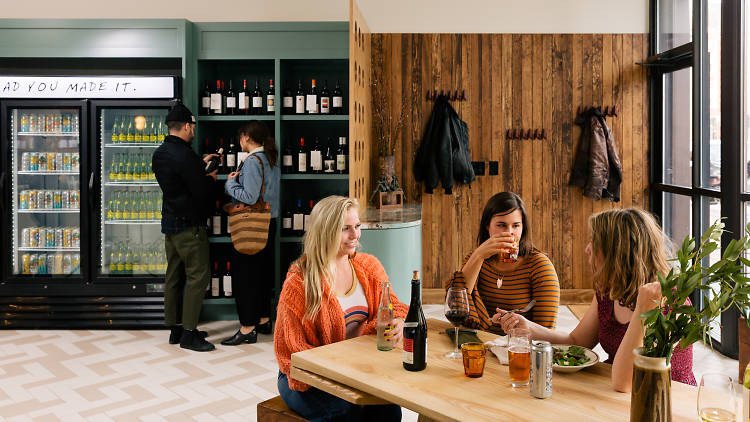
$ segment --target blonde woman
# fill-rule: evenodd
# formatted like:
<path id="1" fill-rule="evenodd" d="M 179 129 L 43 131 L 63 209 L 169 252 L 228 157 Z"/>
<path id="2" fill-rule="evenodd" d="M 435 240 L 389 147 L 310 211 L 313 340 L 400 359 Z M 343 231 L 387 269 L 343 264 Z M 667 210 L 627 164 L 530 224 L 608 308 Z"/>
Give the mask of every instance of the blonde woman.
<path id="1" fill-rule="evenodd" d="M 569 333 L 549 330 L 514 313 L 504 312 L 499 321 L 503 329 L 526 328 L 531 331 L 532 338 L 546 340 L 558 344 L 573 344 L 592 349 L 598 342 L 609 356 L 607 363 L 612 363 L 612 385 L 615 390 L 625 392 L 631 389 L 633 365 L 633 349 L 643 346 L 643 330 L 639 316 L 643 313 L 654 308 L 662 296 L 657 274 L 666 275 L 670 269 L 667 261 L 669 253 L 664 234 L 652 215 L 640 209 L 609 210 L 590 216 L 589 221 L 591 240 L 585 249 L 593 275 L 595 286 L 595 296 L 590 307 L 575 329 Z M 692 369 L 692 346 L 685 349 L 676 349 L 671 360 L 671 380 L 696 385 Z"/>
<path id="2" fill-rule="evenodd" d="M 290 266 L 279 300 L 274 345 L 279 367 L 278 388 L 281 396 L 290 408 L 310 421 L 341 420 L 371 420 L 384 421 L 401 419 L 400 407 L 392 405 L 360 407 L 289 377 L 291 354 L 297 352 L 363 335 L 375 333 L 378 302 L 382 288 L 381 283 L 388 278 L 382 265 L 374 256 L 356 252 L 361 233 L 357 199 L 332 195 L 320 201 L 313 209 L 310 216 L 310 226 L 305 236 L 303 254 Z M 393 305 L 395 318 L 391 324 L 389 341 L 396 343 L 402 338 L 403 320 L 409 309 L 391 292 L 390 298 Z"/>

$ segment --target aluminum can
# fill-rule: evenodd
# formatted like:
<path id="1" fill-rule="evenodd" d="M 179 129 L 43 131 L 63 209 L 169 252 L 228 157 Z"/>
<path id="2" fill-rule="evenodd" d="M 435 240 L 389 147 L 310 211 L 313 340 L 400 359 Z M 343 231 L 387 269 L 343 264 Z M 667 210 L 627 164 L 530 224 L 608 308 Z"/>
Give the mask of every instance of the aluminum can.
<path id="1" fill-rule="evenodd" d="M 63 171 L 63 153 L 59 152 L 55 154 L 55 170 L 58 171 Z"/>
<path id="2" fill-rule="evenodd" d="M 62 117 L 60 114 L 56 114 L 54 117 L 54 131 L 60 133 L 58 132 L 62 132 Z"/>
<path id="3" fill-rule="evenodd" d="M 45 128 L 46 132 L 54 132 L 54 119 L 53 115 L 49 114 L 45 115 Z"/>
<path id="4" fill-rule="evenodd" d="M 79 191 L 77 190 L 74 190 L 70 191 L 70 202 L 71 208 L 75 209 L 79 209 L 80 207 L 80 198 Z"/>
<path id="5" fill-rule="evenodd" d="M 79 171 L 80 161 L 80 157 L 79 153 L 76 152 L 71 154 L 71 168 L 70 170 L 74 172 L 78 172 Z"/>
<path id="6" fill-rule="evenodd" d="M 70 209 L 70 191 L 66 190 L 62 191 L 61 192 L 61 208 L 66 209 Z"/>
<path id="7" fill-rule="evenodd" d="M 55 242 L 55 229 L 51 227 L 44 228 L 45 232 L 45 246 L 48 248 L 52 248 L 56 247 Z"/>
<path id="8" fill-rule="evenodd" d="M 39 152 L 41 153 L 37 153 L 37 159 L 38 165 L 36 170 L 42 172 L 48 171 L 47 170 L 47 154 L 43 152 Z"/>
<path id="9" fill-rule="evenodd" d="M 20 192 L 19 197 L 19 208 L 22 209 L 28 209 L 29 207 L 29 190 L 25 190 Z"/>
<path id="10" fill-rule="evenodd" d="M 72 274 L 80 274 L 80 254 L 72 254 L 71 256 L 71 260 Z"/>
<path id="11" fill-rule="evenodd" d="M 63 243 L 63 240 L 64 232 L 63 228 L 57 227 L 59 228 L 55 228 L 54 232 L 55 234 L 55 247 L 62 247 Z"/>
<path id="12" fill-rule="evenodd" d="M 22 274 L 30 274 L 30 254 L 23 254 L 21 257 L 22 268 L 21 269 Z"/>
<path id="13" fill-rule="evenodd" d="M 36 191 L 34 190 L 28 190 L 27 192 L 26 190 L 27 196 L 27 201 L 25 210 L 26 209 L 35 209 L 36 207 Z"/>
<path id="14" fill-rule="evenodd" d="M 30 153 L 28 152 L 24 152 L 23 154 L 22 152 L 21 165 L 21 171 L 30 171 Z"/>
<path id="15" fill-rule="evenodd" d="M 80 246 L 80 232 L 79 228 L 72 228 L 72 239 L 71 246 L 75 248 L 79 248 Z"/>
<path id="16" fill-rule="evenodd" d="M 65 254 L 64 256 L 63 254 L 62 265 L 62 273 L 65 274 L 71 274 L 72 272 L 72 258 L 70 254 Z"/>
<path id="17" fill-rule="evenodd" d="M 41 239 L 40 228 L 36 227 L 31 227 L 33 228 L 29 228 L 29 247 L 32 248 L 39 248 L 41 243 Z"/>
<path id="18" fill-rule="evenodd" d="M 60 190 L 55 190 L 53 193 L 53 208 L 58 209 L 62 208 L 62 194 Z"/>
<path id="19" fill-rule="evenodd" d="M 63 171 L 71 171 L 71 153 L 63 153 Z"/>
<path id="20" fill-rule="evenodd" d="M 21 232 L 21 247 L 26 248 L 30 247 L 29 246 L 30 238 L 30 229 L 28 228 L 23 228 Z"/>
<path id="21" fill-rule="evenodd" d="M 37 255 L 37 273 L 40 274 L 47 274 L 47 254 L 42 253 Z"/>
<path id="22" fill-rule="evenodd" d="M 52 190 L 45 190 L 44 193 L 44 208 L 47 209 L 53 209 L 54 205 L 54 194 Z"/>
<path id="23" fill-rule="evenodd" d="M 68 227 L 66 227 L 65 229 L 64 227 L 63 243 L 62 247 L 68 248 L 72 247 L 73 238 L 72 235 L 72 229 Z"/>
<path id="24" fill-rule="evenodd" d="M 45 132 L 46 127 L 45 126 L 45 116 L 44 114 L 40 114 L 38 115 L 37 116 L 37 128 L 38 132 Z"/>
<path id="25" fill-rule="evenodd" d="M 55 263 L 54 254 L 47 254 L 46 265 L 48 274 L 55 274 L 54 269 Z"/>
<path id="26" fill-rule="evenodd" d="M 55 262 L 53 274 L 62 274 L 63 272 L 63 255 L 58 253 L 59 254 L 55 254 L 54 258 Z"/>
<path id="27" fill-rule="evenodd" d="M 56 153 L 52 152 L 48 152 L 50 153 L 47 153 L 47 171 L 55 171 L 56 169 Z"/>
<path id="28" fill-rule="evenodd" d="M 46 195 L 45 192 L 47 191 L 40 190 L 38 191 L 37 192 L 37 198 L 36 196 L 37 201 L 36 205 L 36 209 L 44 209 L 45 207 L 45 199 Z"/>
<path id="29" fill-rule="evenodd" d="M 553 351 L 550 342 L 546 341 L 534 340 L 531 346 L 530 389 L 530 394 L 535 397 L 543 399 L 552 396 L 552 365 Z"/>
<path id="30" fill-rule="evenodd" d="M 34 152 L 30 152 L 28 153 L 29 157 L 29 171 L 37 171 L 39 170 L 38 165 L 38 153 Z"/>
<path id="31" fill-rule="evenodd" d="M 30 254 L 29 257 L 29 274 L 34 274 L 32 275 L 38 274 L 38 255 L 36 254 Z"/>
<path id="32" fill-rule="evenodd" d="M 28 132 L 36 132 L 38 131 L 37 120 L 37 116 L 34 114 L 29 114 L 28 117 L 28 123 L 29 127 L 28 128 Z"/>

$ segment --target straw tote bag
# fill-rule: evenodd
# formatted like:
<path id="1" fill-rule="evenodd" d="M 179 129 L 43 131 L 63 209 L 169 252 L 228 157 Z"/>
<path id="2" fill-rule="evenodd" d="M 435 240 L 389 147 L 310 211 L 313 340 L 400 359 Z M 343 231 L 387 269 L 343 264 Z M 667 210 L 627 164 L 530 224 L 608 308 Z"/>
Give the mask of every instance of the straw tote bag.
<path id="1" fill-rule="evenodd" d="M 243 254 L 254 255 L 263 249 L 267 243 L 271 215 L 270 204 L 264 201 L 264 195 L 265 191 L 264 182 L 265 177 L 264 172 L 264 166 L 262 161 L 257 155 L 252 154 L 260 163 L 262 172 L 262 179 L 260 196 L 254 205 L 249 205 L 240 203 L 229 209 L 229 224 L 232 242 L 236 250 Z"/>

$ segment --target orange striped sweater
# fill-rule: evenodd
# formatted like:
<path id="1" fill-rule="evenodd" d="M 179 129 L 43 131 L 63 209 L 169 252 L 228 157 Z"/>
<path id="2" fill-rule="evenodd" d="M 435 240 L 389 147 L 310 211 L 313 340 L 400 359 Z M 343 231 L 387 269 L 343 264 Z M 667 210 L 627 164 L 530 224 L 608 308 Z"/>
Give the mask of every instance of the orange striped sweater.
<path id="1" fill-rule="evenodd" d="M 302 274 L 297 267 L 290 267 L 283 285 L 277 308 L 277 317 L 274 336 L 274 348 L 280 371 L 287 375 L 290 390 L 306 391 L 310 386 L 290 377 L 291 355 L 296 352 L 341 341 L 346 339 L 345 318 L 343 310 L 334 291 L 324 291 L 320 312 L 313 321 L 304 318 L 305 308 L 305 298 Z M 358 252 L 351 262 L 358 280 L 362 285 L 367 301 L 369 318 L 364 322 L 363 335 L 376 333 L 377 309 L 382 289 L 381 283 L 389 278 L 379 260 L 371 255 Z M 405 318 L 408 311 L 408 305 L 400 303 L 391 289 L 390 296 L 395 318 Z"/>
<path id="2" fill-rule="evenodd" d="M 482 264 L 475 287 L 470 298 L 470 315 L 465 322 L 467 326 L 490 331 L 499 331 L 500 327 L 492 324 L 491 317 L 496 313 L 495 309 L 499 308 L 508 310 L 522 307 L 529 303 L 532 299 L 536 299 L 536 304 L 532 310 L 531 319 L 538 324 L 550 328 L 554 328 L 556 324 L 560 293 L 559 281 L 555 269 L 548 257 L 539 251 L 534 251 L 527 256 L 518 268 L 510 272 L 502 273 L 486 259 Z M 457 271 L 449 282 L 448 287 L 466 287 L 464 276 L 461 271 Z M 497 287 L 497 279 L 502 276 L 502 287 Z M 466 264 L 471 254 L 464 258 L 462 266 Z"/>

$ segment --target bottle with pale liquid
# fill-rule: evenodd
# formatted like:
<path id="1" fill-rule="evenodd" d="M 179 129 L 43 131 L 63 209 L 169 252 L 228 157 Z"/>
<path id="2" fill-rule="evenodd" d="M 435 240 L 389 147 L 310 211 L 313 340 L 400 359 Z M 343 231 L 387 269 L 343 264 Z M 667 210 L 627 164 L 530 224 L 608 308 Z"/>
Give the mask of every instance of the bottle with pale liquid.
<path id="1" fill-rule="evenodd" d="M 390 284 L 387 280 L 382 282 L 382 286 L 381 297 L 379 303 L 377 318 L 377 349 L 381 351 L 388 351 L 392 350 L 393 346 L 386 338 L 386 330 L 388 326 L 393 320 L 394 315 L 393 308 L 390 298 Z"/>

